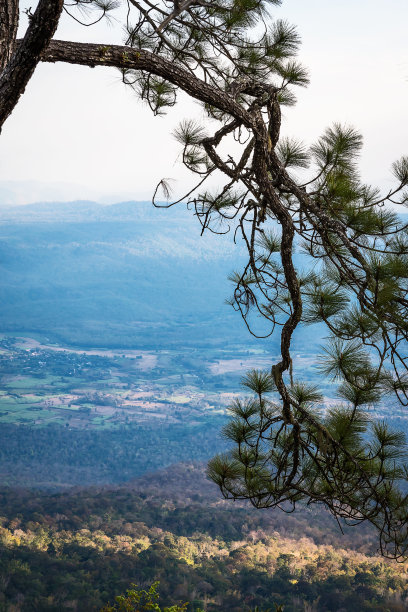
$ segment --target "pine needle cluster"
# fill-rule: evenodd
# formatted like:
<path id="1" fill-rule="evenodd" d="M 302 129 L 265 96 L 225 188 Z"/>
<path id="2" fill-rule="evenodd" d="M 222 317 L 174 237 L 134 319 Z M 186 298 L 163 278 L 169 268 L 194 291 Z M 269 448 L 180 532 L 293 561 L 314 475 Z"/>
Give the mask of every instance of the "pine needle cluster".
<path id="1" fill-rule="evenodd" d="M 180 200 L 192 207 L 204 231 L 223 233 L 230 231 L 247 246 L 247 264 L 231 276 L 234 291 L 230 301 L 253 335 L 265 337 L 280 333 L 281 356 L 268 372 L 250 372 L 243 382 L 254 394 L 253 398 L 231 406 L 232 417 L 223 434 L 234 444 L 231 452 L 210 462 L 209 473 L 226 497 L 250 499 L 255 506 L 294 508 L 297 502 L 324 503 L 337 518 L 357 523 L 368 519 L 378 528 L 382 553 L 401 558 L 407 551 L 407 514 L 405 448 L 402 435 L 368 419 L 366 409 L 390 394 L 408 407 L 408 229 L 396 210 L 408 204 L 408 157 L 402 157 L 391 166 L 396 186 L 386 194 L 362 181 L 358 168 L 363 136 L 354 128 L 336 122 L 310 147 L 281 135 L 281 106 L 296 103 L 294 88 L 308 85 L 308 72 L 297 59 L 300 39 L 295 27 L 283 20 L 274 21 L 268 13 L 279 0 L 161 0 L 157 2 L 129 0 L 125 43 L 141 54 L 149 52 L 171 64 L 173 72 L 167 80 L 159 69 L 122 68 L 123 78 L 158 115 L 177 102 L 177 81 L 189 95 L 201 101 L 209 122 L 183 120 L 174 135 L 182 148 L 182 162 L 197 178 L 196 187 Z M 320 360 L 321 374 L 339 383 L 339 405 L 325 412 L 320 410 L 323 401 L 317 389 L 294 379 L 292 369 L 291 342 L 300 325 L 325 324 L 328 339 Z M 218 190 L 205 189 L 206 180 L 217 175 Z M 303 269 L 294 264 L 296 249 L 303 254 Z M 170 199 L 170 185 L 164 180 L 158 185 Z M 265 322 L 264 331 L 253 325 L 255 319 Z"/>

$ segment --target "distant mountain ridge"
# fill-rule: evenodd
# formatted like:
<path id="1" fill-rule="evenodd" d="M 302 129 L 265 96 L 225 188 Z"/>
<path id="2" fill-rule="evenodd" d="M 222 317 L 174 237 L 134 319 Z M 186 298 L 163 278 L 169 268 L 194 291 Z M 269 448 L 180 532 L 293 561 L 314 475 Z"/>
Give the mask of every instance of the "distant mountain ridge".
<path id="1" fill-rule="evenodd" d="M 247 258 L 242 239 L 234 243 L 234 231 L 219 236 L 207 231 L 202 237 L 200 224 L 193 211 L 180 204 L 169 209 L 155 208 L 150 201 L 137 202 L 129 201 L 108 205 L 86 200 L 69 202 L 42 203 L 0 208 L 0 332 L 37 334 L 60 343 L 79 346 L 118 347 L 146 347 L 222 345 L 229 342 L 258 343 L 247 331 L 239 315 L 224 304 L 233 289 L 227 278 L 232 271 L 241 269 Z M 321 342 L 322 331 L 308 327 L 297 330 L 296 337 L 313 352 Z M 278 348 L 279 338 L 273 338 L 263 343 L 262 347 Z M 310 265 L 299 252 L 294 258 L 300 268 Z M 401 215 L 402 222 L 408 221 L 408 215 Z"/>
<path id="2" fill-rule="evenodd" d="M 65 203 L 44 203 L 0 209 L 0 331 L 33 332 L 47 335 L 61 342 L 80 344 L 129 346 L 136 342 L 148 343 L 148 327 L 162 330 L 161 342 L 184 342 L 189 335 L 188 342 L 223 341 L 232 335 L 245 337 L 245 331 L 238 315 L 223 304 L 231 289 L 226 276 L 243 262 L 243 249 L 233 244 L 232 235 L 220 236 L 208 233 L 201 238 L 199 221 L 183 206 L 166 210 L 154 208 L 150 202 L 126 202 L 105 206 L 94 202 L 77 201 Z"/>
<path id="3" fill-rule="evenodd" d="M 71 226 L 74 240 L 82 224 L 100 224 L 101 232 L 90 231 L 90 241 L 96 237 L 95 244 L 103 245 L 107 235 L 109 242 L 113 237 L 105 224 L 108 224 L 122 232 L 119 237 L 124 249 L 139 255 L 162 255 L 200 258 L 224 256 L 235 258 L 238 253 L 243 253 L 243 249 L 232 243 L 232 237 L 215 235 L 209 232 L 204 237 L 200 237 L 201 229 L 199 222 L 194 216 L 192 211 L 188 211 L 185 206 L 181 205 L 168 209 L 154 207 L 151 202 L 123 202 L 111 205 L 103 205 L 90 201 L 73 201 L 75 202 L 40 203 L 23 206 L 0 208 L 0 225 L 18 226 L 10 230 L 16 238 L 20 231 L 19 226 L 32 224 L 36 226 L 43 224 L 78 224 L 78 228 Z M 119 225 L 124 223 L 131 223 L 128 229 Z M 79 242 L 83 239 L 80 235 Z"/>

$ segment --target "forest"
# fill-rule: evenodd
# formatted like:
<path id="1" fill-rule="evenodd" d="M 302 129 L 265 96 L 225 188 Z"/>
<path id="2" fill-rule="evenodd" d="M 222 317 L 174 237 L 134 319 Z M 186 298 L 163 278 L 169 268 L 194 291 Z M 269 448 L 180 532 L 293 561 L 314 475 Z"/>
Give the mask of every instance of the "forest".
<path id="1" fill-rule="evenodd" d="M 401 612 L 406 609 L 408 598 L 407 565 L 388 561 L 376 554 L 376 543 L 373 531 L 368 528 L 344 529 L 343 536 L 331 515 L 318 507 L 303 508 L 293 515 L 275 511 L 253 512 L 246 504 L 221 502 L 215 486 L 205 479 L 204 465 L 188 462 L 137 479 L 126 485 L 100 488 L 77 488 L 61 493 L 4 488 L 0 490 L 1 515 L 0 540 L 0 610 L 7 612 L 25 610 L 57 612 L 61 610 L 96 611 L 135 584 L 146 589 L 157 579 L 161 605 L 189 602 L 187 610 L 229 610 L 233 612 L 273 609 L 275 604 L 284 606 L 285 612 L 373 611 Z"/>

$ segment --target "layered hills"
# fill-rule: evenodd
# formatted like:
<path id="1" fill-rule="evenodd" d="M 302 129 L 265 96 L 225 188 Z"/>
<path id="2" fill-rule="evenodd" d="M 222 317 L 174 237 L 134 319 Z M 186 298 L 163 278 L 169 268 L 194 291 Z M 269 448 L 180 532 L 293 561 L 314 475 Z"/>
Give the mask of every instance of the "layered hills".
<path id="1" fill-rule="evenodd" d="M 58 342 L 80 346 L 119 347 L 210 346 L 253 341 L 237 313 L 224 304 L 232 289 L 226 278 L 233 270 L 240 269 L 245 260 L 242 240 L 234 244 L 233 233 L 218 235 L 208 232 L 201 236 L 201 225 L 192 212 L 181 205 L 170 209 L 157 209 L 147 202 L 127 202 L 106 206 L 91 202 L 78 201 L 69 203 L 44 203 L 15 207 L 0 207 L 0 331 L 33 333 Z M 308 344 L 317 334 L 304 329 L 298 342 Z M 229 227 L 222 227 L 219 232 L 225 232 Z M 267 345 L 270 349 L 274 344 L 269 340 Z"/>

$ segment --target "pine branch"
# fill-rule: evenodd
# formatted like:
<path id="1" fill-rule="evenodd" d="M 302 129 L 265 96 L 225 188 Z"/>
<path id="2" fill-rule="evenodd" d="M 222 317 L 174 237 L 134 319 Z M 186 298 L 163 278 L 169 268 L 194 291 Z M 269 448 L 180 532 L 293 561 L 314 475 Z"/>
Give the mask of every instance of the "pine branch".
<path id="1" fill-rule="evenodd" d="M 143 50 L 136 50 L 128 46 L 79 43 L 68 41 L 52 40 L 48 47 L 44 50 L 41 56 L 41 61 L 53 63 L 58 62 L 64 62 L 72 64 L 88 66 L 92 68 L 99 66 L 109 66 L 127 70 L 140 70 L 160 77 L 178 87 L 194 98 L 204 103 L 215 106 L 221 110 L 235 117 L 245 125 L 251 126 L 251 117 L 242 106 L 235 102 L 230 95 L 209 85 L 186 70 L 178 64 L 156 54 Z"/>

